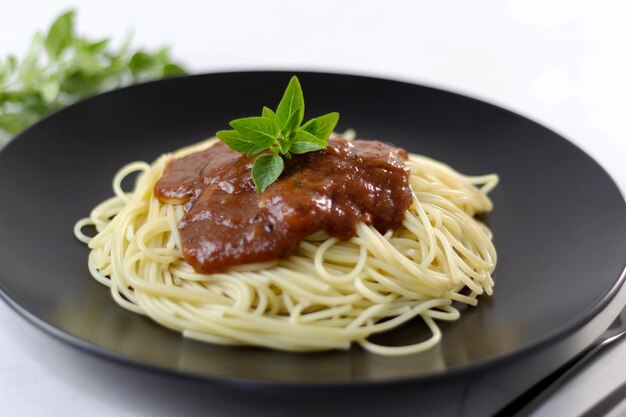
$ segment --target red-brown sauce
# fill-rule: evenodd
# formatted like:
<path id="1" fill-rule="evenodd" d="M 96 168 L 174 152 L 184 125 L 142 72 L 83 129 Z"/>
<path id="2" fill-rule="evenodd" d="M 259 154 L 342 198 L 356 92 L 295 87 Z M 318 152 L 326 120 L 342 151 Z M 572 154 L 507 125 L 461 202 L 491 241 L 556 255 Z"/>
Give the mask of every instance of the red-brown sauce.
<path id="1" fill-rule="evenodd" d="M 380 233 L 399 228 L 412 199 L 408 183 L 409 172 L 403 161 L 408 157 L 405 151 L 378 141 L 357 140 L 349 142 L 340 138 L 330 138 L 328 147 L 321 151 L 292 156 L 291 160 L 285 160 L 285 169 L 278 181 L 268 187 L 261 195 L 257 195 L 250 173 L 254 159 L 231 150 L 222 141 L 205 150 L 170 162 L 154 190 L 159 201 L 184 205 L 185 214 L 178 225 L 185 258 L 199 273 L 213 273 L 222 271 L 231 266 L 278 259 L 292 254 L 304 238 L 318 230 L 325 230 L 331 235 L 345 240 L 355 235 L 357 222 L 373 225 Z"/>

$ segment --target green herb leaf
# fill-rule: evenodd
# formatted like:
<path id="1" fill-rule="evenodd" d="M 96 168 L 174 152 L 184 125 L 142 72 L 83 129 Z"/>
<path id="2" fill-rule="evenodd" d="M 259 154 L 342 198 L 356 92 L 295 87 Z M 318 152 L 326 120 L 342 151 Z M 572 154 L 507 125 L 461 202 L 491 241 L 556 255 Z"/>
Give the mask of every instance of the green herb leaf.
<path id="1" fill-rule="evenodd" d="M 296 125 L 299 126 L 304 115 L 304 100 L 301 86 L 297 77 L 293 76 L 290 81 L 286 90 L 276 110 L 276 118 L 280 127 L 285 128 L 287 127 L 287 123 L 294 113 L 299 112 L 300 115 Z"/>
<path id="2" fill-rule="evenodd" d="M 241 153 L 245 153 L 249 156 L 257 154 L 264 150 L 266 148 L 259 147 L 255 144 L 247 140 L 247 138 L 238 132 L 234 130 L 224 130 L 216 133 L 216 136 L 232 149 Z"/>
<path id="3" fill-rule="evenodd" d="M 66 93 L 78 98 L 80 98 L 95 94 L 103 89 L 103 84 L 107 77 L 100 76 L 93 74 L 92 75 L 88 74 L 83 71 L 75 69 L 69 72 L 61 82 L 61 90 Z"/>
<path id="4" fill-rule="evenodd" d="M 103 39 L 103 40 L 95 42 L 90 42 L 86 47 L 87 50 L 92 53 L 97 54 L 103 52 L 110 41 L 110 39 Z"/>
<path id="5" fill-rule="evenodd" d="M 17 60 L 14 55 L 9 55 L 4 61 L 0 61 L 0 81 L 3 81 L 9 77 L 9 75 L 13 73 L 17 68 Z"/>
<path id="6" fill-rule="evenodd" d="M 339 119 L 339 113 L 333 112 L 310 120 L 302 126 L 302 130 L 307 132 L 322 140 L 327 140 L 327 139 L 333 131 L 337 124 Z"/>
<path id="7" fill-rule="evenodd" d="M 28 51 L 24 59 L 19 67 L 20 76 L 23 80 L 28 77 L 29 73 L 30 73 L 36 69 L 40 56 L 42 50 L 44 45 L 44 36 L 40 33 L 35 33 L 32 40 Z"/>
<path id="8" fill-rule="evenodd" d="M 289 152 L 292 144 L 290 141 L 280 139 L 282 140 L 278 140 L 279 152 L 286 156 L 289 156 Z"/>
<path id="9" fill-rule="evenodd" d="M 2 113 L 0 116 L 0 128 L 1 128 L 10 134 L 15 134 L 19 132 L 23 127 L 24 122 L 24 118 L 20 114 L 14 113 Z"/>
<path id="10" fill-rule="evenodd" d="M 326 146 L 321 145 L 311 142 L 297 142 L 291 145 L 290 152 L 296 154 L 300 154 L 307 153 L 320 150 L 325 148 Z"/>
<path id="11" fill-rule="evenodd" d="M 273 154 L 259 155 L 255 160 L 252 168 L 251 175 L 256 187 L 257 191 L 259 194 L 264 192 L 266 188 L 277 180 L 284 169 L 284 161 L 279 155 Z"/>
<path id="12" fill-rule="evenodd" d="M 134 54 L 128 64 L 128 67 L 135 78 L 139 77 L 142 71 L 145 71 L 153 66 L 154 58 L 143 52 L 139 51 Z"/>
<path id="13" fill-rule="evenodd" d="M 67 48 L 71 45 L 74 37 L 73 22 L 75 14 L 74 11 L 69 11 L 58 17 L 56 21 L 52 24 L 45 41 L 46 49 L 50 57 L 54 59 L 59 57 L 63 52 Z"/>
<path id="14" fill-rule="evenodd" d="M 275 141 L 278 130 L 278 127 L 274 120 L 263 117 L 250 117 L 248 118 L 237 119 L 230 122 L 230 126 L 239 132 L 251 142 L 260 147 L 267 147 Z"/>
<path id="15" fill-rule="evenodd" d="M 186 74 L 186 73 L 185 69 L 178 65 L 173 63 L 166 63 L 163 67 L 163 71 L 162 76 L 164 77 L 177 76 Z"/>
<path id="16" fill-rule="evenodd" d="M 262 117 L 265 117 L 272 120 L 275 119 L 276 115 L 275 115 L 274 111 L 269 108 L 264 106 L 262 112 Z"/>
<path id="17" fill-rule="evenodd" d="M 87 74 L 96 74 L 100 72 L 101 66 L 97 56 L 94 55 L 87 50 L 82 50 L 80 49 L 76 51 L 76 55 L 74 61 L 75 66 Z"/>
<path id="18" fill-rule="evenodd" d="M 328 137 L 321 139 L 315 136 L 301 128 L 296 132 L 292 142 L 307 142 L 316 143 L 320 145 L 327 146 Z"/>
<path id="19" fill-rule="evenodd" d="M 284 137 L 288 136 L 293 132 L 298 129 L 302 120 L 302 113 L 300 109 L 295 110 L 283 126 L 282 132 Z"/>
<path id="20" fill-rule="evenodd" d="M 293 153 L 298 154 L 306 153 L 323 149 L 327 146 L 327 140 L 322 140 L 305 131 L 301 129 L 296 132 L 290 151 Z"/>
<path id="21" fill-rule="evenodd" d="M 42 85 L 41 90 L 42 98 L 47 102 L 54 102 L 57 98 L 59 93 L 60 87 L 59 83 L 51 79 L 50 81 Z"/>

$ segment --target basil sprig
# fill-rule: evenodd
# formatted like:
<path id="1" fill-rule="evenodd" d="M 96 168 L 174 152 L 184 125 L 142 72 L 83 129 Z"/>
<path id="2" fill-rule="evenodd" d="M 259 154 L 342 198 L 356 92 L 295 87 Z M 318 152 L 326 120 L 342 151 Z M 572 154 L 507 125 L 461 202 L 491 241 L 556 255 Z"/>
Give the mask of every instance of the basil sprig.
<path id="1" fill-rule="evenodd" d="M 234 150 L 252 156 L 269 150 L 255 159 L 251 172 L 252 178 L 259 194 L 278 179 L 284 169 L 283 157 L 290 159 L 292 154 L 301 154 L 321 150 L 327 146 L 328 139 L 339 119 L 339 114 L 334 112 L 312 119 L 302 125 L 305 106 L 301 86 L 297 77 L 293 75 L 275 112 L 264 106 L 260 117 L 250 117 L 233 120 L 229 124 L 235 130 L 224 130 L 217 132 L 216 136 Z"/>
<path id="2" fill-rule="evenodd" d="M 15 135 L 47 114 L 81 99 L 98 93 L 134 83 L 184 74 L 185 70 L 171 59 L 167 47 L 153 52 L 131 47 L 130 36 L 121 47 L 112 46 L 108 38 L 93 40 L 78 34 L 75 27 L 75 12 L 65 12 L 55 20 L 46 34 L 36 33 L 28 51 L 21 60 L 11 54 L 4 58 L 0 57 L 0 147 Z"/>

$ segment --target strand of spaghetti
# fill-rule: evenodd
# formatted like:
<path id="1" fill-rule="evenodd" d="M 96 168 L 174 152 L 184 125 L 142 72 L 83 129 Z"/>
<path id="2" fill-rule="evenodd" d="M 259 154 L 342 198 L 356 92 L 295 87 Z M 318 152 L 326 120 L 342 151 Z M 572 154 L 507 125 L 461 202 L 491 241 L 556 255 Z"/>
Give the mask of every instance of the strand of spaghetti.
<path id="1" fill-rule="evenodd" d="M 341 275 L 330 274 L 324 264 L 325 256 L 329 248 L 333 246 L 339 239 L 333 238 L 329 238 L 316 250 L 314 257 L 314 264 L 316 269 L 322 278 L 332 283 L 349 282 L 355 279 L 362 271 L 367 261 L 367 251 L 365 247 L 361 246 L 359 249 L 359 257 L 353 269 L 349 273 Z"/>
<path id="2" fill-rule="evenodd" d="M 379 345 L 365 340 L 359 340 L 359 344 L 365 349 L 373 353 L 386 356 L 403 356 L 420 353 L 433 347 L 439 343 L 441 339 L 441 332 L 439 328 L 431 317 L 425 316 L 423 318 L 432 333 L 430 338 L 422 342 L 407 346 L 393 347 Z"/>

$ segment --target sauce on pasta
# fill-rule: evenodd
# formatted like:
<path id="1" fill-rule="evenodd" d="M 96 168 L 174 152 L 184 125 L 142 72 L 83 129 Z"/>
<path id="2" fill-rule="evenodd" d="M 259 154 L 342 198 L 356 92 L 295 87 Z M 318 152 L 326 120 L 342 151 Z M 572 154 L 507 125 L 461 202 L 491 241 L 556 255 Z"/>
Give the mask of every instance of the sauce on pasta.
<path id="1" fill-rule="evenodd" d="M 154 189 L 155 195 L 162 203 L 183 204 L 185 213 L 178 225 L 185 259 L 198 273 L 215 273 L 236 265 L 274 260 L 291 255 L 308 235 L 323 229 L 331 236 L 344 239 L 354 236 L 359 222 L 374 226 L 381 233 L 399 228 L 412 201 L 412 194 L 409 184 L 409 170 L 404 163 L 408 156 L 404 150 L 378 141 L 347 140 L 340 138 L 331 138 L 325 150 L 297 155 L 285 161 L 285 169 L 279 180 L 266 189 L 261 195 L 257 194 L 249 172 L 255 159 L 232 150 L 221 142 L 208 149 L 171 161 Z"/>

